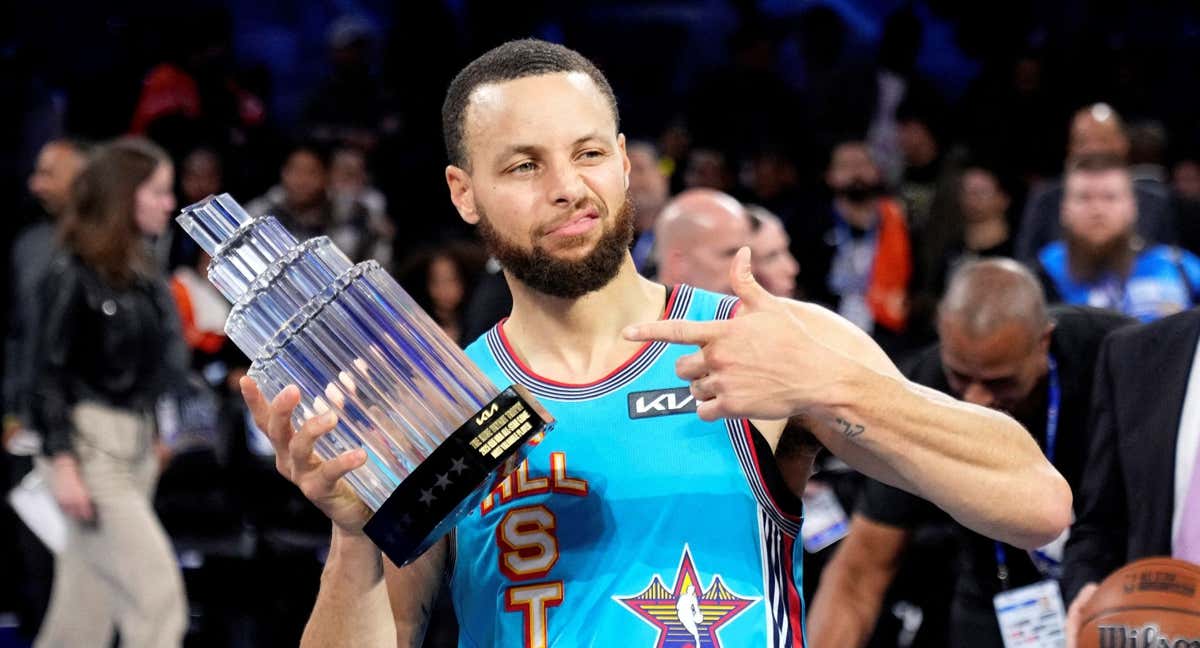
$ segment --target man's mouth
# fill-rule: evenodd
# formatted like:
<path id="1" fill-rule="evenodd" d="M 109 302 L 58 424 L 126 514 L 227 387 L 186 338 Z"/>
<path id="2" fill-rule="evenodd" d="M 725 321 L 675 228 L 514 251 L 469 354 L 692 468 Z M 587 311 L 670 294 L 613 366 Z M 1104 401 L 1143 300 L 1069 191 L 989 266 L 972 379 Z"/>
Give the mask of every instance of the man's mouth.
<path id="1" fill-rule="evenodd" d="M 589 208 L 574 213 L 571 217 L 559 224 L 549 229 L 546 235 L 553 236 L 573 236 L 585 233 L 593 228 L 599 222 L 599 212 L 594 208 Z"/>

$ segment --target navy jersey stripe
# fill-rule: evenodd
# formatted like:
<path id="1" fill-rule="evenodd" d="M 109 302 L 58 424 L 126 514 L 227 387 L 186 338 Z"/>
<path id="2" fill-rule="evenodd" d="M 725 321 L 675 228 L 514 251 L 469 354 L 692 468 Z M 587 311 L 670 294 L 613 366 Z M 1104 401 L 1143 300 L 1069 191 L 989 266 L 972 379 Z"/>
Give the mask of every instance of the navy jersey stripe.
<path id="1" fill-rule="evenodd" d="M 596 399 L 611 393 L 633 382 L 658 360 L 668 347 L 667 343 L 657 342 L 648 345 L 635 359 L 613 375 L 593 385 L 576 387 L 548 382 L 528 372 L 513 357 L 505 345 L 500 332 L 500 325 L 496 325 L 486 335 L 486 343 L 498 365 L 509 379 L 526 387 L 539 397 L 562 401 L 580 401 Z M 665 319 L 679 319 L 685 316 L 691 304 L 693 289 L 686 285 L 679 285 L 676 290 L 669 310 L 665 315 Z"/>

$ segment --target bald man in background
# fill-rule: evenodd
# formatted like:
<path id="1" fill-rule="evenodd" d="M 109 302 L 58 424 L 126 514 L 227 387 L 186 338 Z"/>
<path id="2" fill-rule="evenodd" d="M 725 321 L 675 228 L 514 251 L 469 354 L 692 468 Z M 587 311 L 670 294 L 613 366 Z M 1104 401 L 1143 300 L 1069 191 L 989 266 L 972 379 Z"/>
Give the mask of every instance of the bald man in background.
<path id="1" fill-rule="evenodd" d="M 684 283 L 706 290 L 722 293 L 731 293 L 729 270 L 735 255 L 740 248 L 749 244 L 751 239 L 751 225 L 745 209 L 739 201 L 726 193 L 712 189 L 698 188 L 684 191 L 667 203 L 655 224 L 656 257 L 658 264 L 658 281 L 669 286 Z"/>
<path id="2" fill-rule="evenodd" d="M 1047 308 L 1040 284 L 1028 269 L 1009 259 L 990 259 L 963 265 L 953 275 L 938 310 L 937 326 L 940 342 L 919 353 L 905 372 L 911 380 L 966 401 L 1009 413 L 1027 428 L 1074 490 L 1080 482 L 1086 446 L 1086 434 L 1094 367 L 1100 344 L 1107 333 L 1134 321 L 1120 314 L 1082 307 Z M 808 618 L 811 648 L 851 648 L 864 646 L 874 630 L 885 595 L 918 528 L 948 522 L 948 517 L 923 499 L 869 480 L 847 535 L 824 573 Z M 961 540 L 958 572 L 949 619 L 949 646 L 1001 647 L 1003 643 L 991 601 L 999 591 L 1028 585 L 1060 575 L 1061 545 L 1044 547 L 1037 556 L 996 542 L 954 525 Z M 1050 423 L 1050 405 L 1058 405 L 1057 425 Z M 949 565 L 957 558 L 949 553 L 942 558 Z"/>
<path id="3" fill-rule="evenodd" d="M 56 139 L 46 143 L 39 152 L 35 167 L 28 180 L 28 189 L 44 211 L 44 217 L 23 229 L 14 240 L 11 251 L 10 293 L 13 299 L 5 347 L 4 398 L 4 432 L 5 442 L 28 422 L 29 385 L 34 353 L 33 337 L 39 325 L 41 283 L 57 248 L 55 233 L 57 222 L 68 206 L 71 185 L 86 161 L 86 145 L 70 139 Z"/>
<path id="4" fill-rule="evenodd" d="M 796 297 L 797 288 L 796 279 L 800 271 L 800 266 L 790 250 L 790 239 L 782 222 L 776 215 L 764 207 L 756 205 L 747 205 L 746 209 L 750 220 L 752 235 L 750 242 L 752 253 L 752 270 L 755 277 L 764 288 L 773 295 L 791 299 Z"/>
<path id="5" fill-rule="evenodd" d="M 1108 104 L 1098 103 L 1083 108 L 1076 112 L 1071 121 L 1067 155 L 1067 160 L 1081 155 L 1108 154 L 1117 156 L 1127 161 L 1130 153 L 1130 141 L 1121 117 Z M 1032 193 L 1026 205 L 1016 243 L 1016 257 L 1022 261 L 1033 262 L 1041 248 L 1061 237 L 1060 215 L 1064 192 L 1063 180 L 1059 178 Z M 1137 206 L 1137 231 L 1148 244 L 1175 242 L 1178 236 L 1175 210 L 1171 203 L 1169 187 L 1160 180 L 1140 176 L 1133 179 Z"/>
<path id="6" fill-rule="evenodd" d="M 58 248 L 55 235 L 56 225 L 69 203 L 71 185 L 86 161 L 87 145 L 76 140 L 56 139 L 43 144 L 27 184 L 30 193 L 43 211 L 37 220 L 20 231 L 14 239 L 10 254 L 8 327 L 4 343 L 4 369 L 3 394 L 4 416 L 2 446 L 0 453 L 0 475 L 7 469 L 14 484 L 33 468 L 30 454 L 36 453 L 37 435 L 28 429 L 31 383 L 36 355 L 34 339 L 40 326 L 43 280 Z M 48 606 L 53 575 L 52 555 L 24 524 L 14 527 L 12 571 L 0 596 L 11 593 L 21 635 L 31 637 L 36 635 Z M 8 537 L 0 538 L 0 551 L 8 551 Z M 13 484 L 2 483 L 5 490 Z"/>

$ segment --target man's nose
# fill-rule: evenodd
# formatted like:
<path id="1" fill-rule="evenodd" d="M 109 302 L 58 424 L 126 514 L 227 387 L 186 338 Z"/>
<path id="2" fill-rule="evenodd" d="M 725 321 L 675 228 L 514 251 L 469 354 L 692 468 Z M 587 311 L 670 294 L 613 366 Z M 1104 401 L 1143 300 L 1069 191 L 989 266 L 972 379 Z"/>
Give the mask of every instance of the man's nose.
<path id="1" fill-rule="evenodd" d="M 587 188 L 579 171 L 573 164 L 561 164 L 556 166 L 550 176 L 551 184 L 550 189 L 552 200 L 557 204 L 569 206 L 580 202 L 588 195 Z"/>
<path id="2" fill-rule="evenodd" d="M 978 382 L 972 382 L 967 387 L 962 396 L 963 400 L 970 403 L 985 407 L 993 407 L 995 400 L 995 395 L 989 390 Z"/>

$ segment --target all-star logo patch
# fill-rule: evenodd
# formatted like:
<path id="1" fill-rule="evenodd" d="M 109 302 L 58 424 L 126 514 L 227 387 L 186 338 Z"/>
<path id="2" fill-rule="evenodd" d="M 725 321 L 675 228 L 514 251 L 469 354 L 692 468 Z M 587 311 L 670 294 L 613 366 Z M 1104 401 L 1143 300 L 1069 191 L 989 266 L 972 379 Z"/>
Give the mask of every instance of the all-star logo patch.
<path id="1" fill-rule="evenodd" d="M 685 544 L 672 586 L 656 573 L 642 592 L 627 596 L 611 597 L 658 631 L 655 648 L 721 648 L 729 645 L 720 640 L 719 631 L 724 625 L 738 617 L 762 597 L 738 595 L 725 585 L 720 574 L 712 574 L 707 587 L 703 587 L 700 574 L 692 558 L 689 547 Z"/>
<path id="2" fill-rule="evenodd" d="M 653 390 L 629 393 L 627 397 L 629 418 L 636 419 L 696 412 L 697 404 L 688 387 L 678 388 Z"/>

